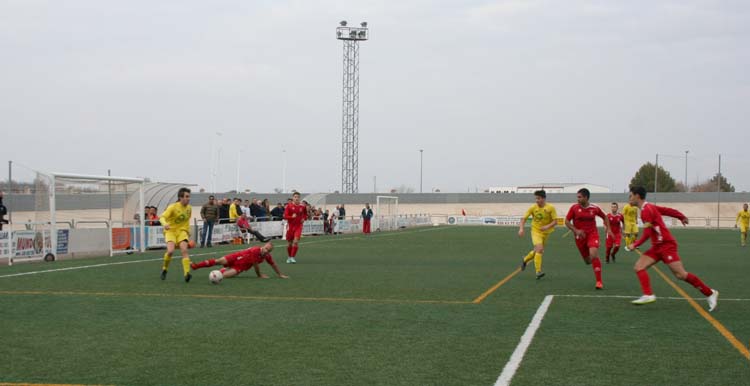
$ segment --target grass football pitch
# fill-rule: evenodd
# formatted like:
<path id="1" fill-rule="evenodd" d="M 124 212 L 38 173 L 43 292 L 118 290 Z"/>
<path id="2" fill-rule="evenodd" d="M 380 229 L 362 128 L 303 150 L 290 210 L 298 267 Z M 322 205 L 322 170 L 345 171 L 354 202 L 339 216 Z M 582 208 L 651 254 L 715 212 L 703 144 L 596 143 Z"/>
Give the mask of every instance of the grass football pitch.
<path id="1" fill-rule="evenodd" d="M 257 279 L 252 271 L 213 286 L 207 279 L 210 269 L 198 270 L 189 285 L 182 281 L 179 257 L 173 261 L 167 281 L 159 280 L 162 252 L 0 267 L 0 383 L 143 385 L 494 385 L 509 362 L 519 365 L 511 378 L 511 385 L 750 385 L 750 359 L 747 354 L 750 337 L 750 248 L 740 248 L 738 232 L 707 230 L 675 230 L 685 267 L 721 292 L 718 309 L 710 314 L 700 313 L 670 282 L 706 309 L 705 297 L 686 283 L 676 280 L 662 263 L 649 271 L 658 302 L 636 307 L 628 302 L 641 294 L 632 266 L 638 255 L 620 250 L 616 263 L 603 265 L 605 290 L 595 291 L 592 269 L 581 261 L 571 236 L 564 238 L 560 228 L 550 238 L 544 258 L 545 277 L 535 281 L 533 265 L 518 273 L 520 258 L 531 248 L 529 237 L 517 238 L 517 228 L 440 226 L 361 236 L 304 237 L 296 265 L 285 265 L 286 249 L 279 240 L 273 257 L 290 280 L 277 279 L 267 264 L 260 267 L 271 279 Z M 220 256 L 238 247 L 222 246 L 211 249 L 191 249 L 193 261 Z M 516 349 L 523 340 L 529 345 L 526 351 Z M 550 298 L 545 314 L 539 307 Z"/>

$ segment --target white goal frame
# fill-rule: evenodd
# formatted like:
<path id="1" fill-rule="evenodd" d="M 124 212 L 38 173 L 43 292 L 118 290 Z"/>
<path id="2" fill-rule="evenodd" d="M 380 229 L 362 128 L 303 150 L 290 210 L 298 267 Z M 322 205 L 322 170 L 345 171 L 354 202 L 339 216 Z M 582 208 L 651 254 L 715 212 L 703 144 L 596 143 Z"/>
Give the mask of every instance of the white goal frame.
<path id="1" fill-rule="evenodd" d="M 374 229 L 379 231 L 390 230 L 395 230 L 399 228 L 398 221 L 399 212 L 398 209 L 398 197 L 392 196 L 376 196 L 376 210 L 374 215 L 375 219 Z M 392 211 L 385 211 L 387 209 L 392 209 Z M 388 201 L 392 202 L 389 205 Z M 384 211 L 388 212 L 384 213 Z"/>
<path id="2" fill-rule="evenodd" d="M 56 183 L 58 179 L 71 180 L 114 182 L 137 184 L 138 203 L 136 208 L 139 215 L 140 222 L 139 226 L 140 240 L 145 240 L 144 188 L 145 180 L 141 178 L 136 178 L 98 175 L 89 175 L 65 173 L 45 172 L 35 171 L 39 175 L 43 175 L 48 179 L 49 183 L 47 190 L 48 202 L 49 220 L 35 225 L 44 226 L 49 233 L 50 245 L 50 252 L 41 258 L 25 259 L 23 261 L 29 261 L 45 259 L 51 254 L 53 260 L 57 259 L 57 232 L 58 230 L 56 201 Z M 107 221 L 107 226 L 109 233 L 109 250 L 111 256 L 117 253 L 131 253 L 136 250 L 114 250 L 112 242 L 112 233 L 113 221 Z M 144 244 L 142 241 L 138 249 L 141 253 L 145 251 Z M 11 257 L 9 260 L 9 265 L 13 265 L 13 251 L 11 251 Z"/>

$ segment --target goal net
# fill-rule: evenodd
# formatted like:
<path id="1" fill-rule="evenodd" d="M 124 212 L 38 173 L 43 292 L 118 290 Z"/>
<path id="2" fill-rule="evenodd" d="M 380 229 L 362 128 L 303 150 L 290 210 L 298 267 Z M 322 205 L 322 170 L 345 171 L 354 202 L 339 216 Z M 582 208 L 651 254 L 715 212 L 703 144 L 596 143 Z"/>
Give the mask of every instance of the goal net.
<path id="1" fill-rule="evenodd" d="M 398 197 L 386 196 L 377 196 L 377 198 L 374 216 L 375 219 L 374 224 L 374 229 L 382 231 L 396 230 L 399 226 L 398 221 Z"/>
<path id="2" fill-rule="evenodd" d="M 137 240 L 143 239 L 144 216 L 143 179 L 135 178 L 37 172 L 34 181 L 34 211 L 24 225 L 24 230 L 13 232 L 15 250 L 9 263 L 44 259 L 53 260 L 62 255 L 80 256 L 100 254 L 109 252 L 110 256 L 119 253 L 127 253 L 139 250 Z"/>

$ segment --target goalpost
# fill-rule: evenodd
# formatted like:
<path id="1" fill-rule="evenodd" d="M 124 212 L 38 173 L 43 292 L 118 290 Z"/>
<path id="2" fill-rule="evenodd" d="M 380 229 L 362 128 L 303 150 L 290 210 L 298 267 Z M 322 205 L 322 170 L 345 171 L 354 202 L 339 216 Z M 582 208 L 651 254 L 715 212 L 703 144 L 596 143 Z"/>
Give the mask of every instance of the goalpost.
<path id="1" fill-rule="evenodd" d="M 398 197 L 388 196 L 377 196 L 376 201 L 376 205 L 374 217 L 375 219 L 374 228 L 375 230 L 384 231 L 395 230 L 399 228 L 398 219 Z"/>
<path id="2" fill-rule="evenodd" d="M 12 232 L 15 249 L 11 254 L 10 265 L 16 262 L 42 260 L 55 260 L 60 255 L 82 255 L 100 253 L 108 250 L 110 255 L 144 250 L 144 243 L 138 242 L 145 239 L 144 188 L 144 180 L 139 178 L 87 175 L 60 173 L 48 173 L 36 171 L 33 218 L 24 223 L 26 230 Z M 75 246 L 69 242 L 75 238 Z"/>

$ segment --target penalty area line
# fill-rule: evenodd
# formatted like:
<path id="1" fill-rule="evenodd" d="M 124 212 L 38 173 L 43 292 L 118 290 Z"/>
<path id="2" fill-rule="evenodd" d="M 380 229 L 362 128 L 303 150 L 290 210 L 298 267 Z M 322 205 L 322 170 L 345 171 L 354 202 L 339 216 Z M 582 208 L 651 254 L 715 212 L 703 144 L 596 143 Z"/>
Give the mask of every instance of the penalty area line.
<path id="1" fill-rule="evenodd" d="M 519 343 L 506 364 L 494 385 L 497 386 L 505 386 L 509 385 L 520 365 L 526 352 L 532 341 L 536 332 L 541 325 L 543 319 L 546 314 L 555 295 L 547 295 L 537 310 L 526 330 L 521 338 Z"/>

